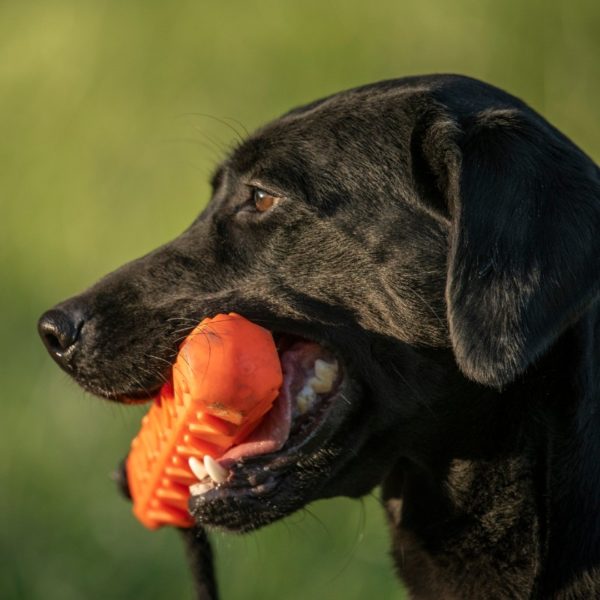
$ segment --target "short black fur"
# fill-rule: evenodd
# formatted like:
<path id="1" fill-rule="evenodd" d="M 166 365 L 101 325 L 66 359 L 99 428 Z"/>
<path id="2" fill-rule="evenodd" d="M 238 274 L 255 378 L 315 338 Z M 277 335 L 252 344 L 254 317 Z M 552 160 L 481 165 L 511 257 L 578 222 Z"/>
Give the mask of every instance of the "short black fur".
<path id="1" fill-rule="evenodd" d="M 340 495 L 359 497 L 381 483 L 397 569 L 415 599 L 571 599 L 600 597 L 600 354 L 600 177 L 598 167 L 576 146 L 521 101 L 489 85 L 461 76 L 426 76 L 387 81 L 343 92 L 294 110 L 250 136 L 219 167 L 210 204 L 186 232 L 172 242 L 110 274 L 85 293 L 56 307 L 84 318 L 77 345 L 60 362 L 89 391 L 116 400 L 153 393 L 167 376 L 180 341 L 203 316 L 234 310 L 275 331 L 300 335 L 327 345 L 337 353 L 347 374 L 346 409 L 334 412 L 319 438 L 272 463 L 274 476 L 253 495 L 244 490 L 250 480 L 259 486 L 262 458 L 247 461 L 234 486 L 203 499 L 192 498 L 190 509 L 200 525 L 245 532 L 290 514 L 315 499 Z M 187 535 L 200 598 L 216 598 L 211 555 L 201 529 Z M 253 186 L 282 197 L 277 207 L 263 214 L 252 209 Z"/>

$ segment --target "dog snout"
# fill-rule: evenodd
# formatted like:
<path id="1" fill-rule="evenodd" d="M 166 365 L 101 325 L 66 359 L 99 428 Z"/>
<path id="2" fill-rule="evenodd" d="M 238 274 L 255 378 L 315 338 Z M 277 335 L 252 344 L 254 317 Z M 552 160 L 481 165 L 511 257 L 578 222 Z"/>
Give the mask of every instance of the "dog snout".
<path id="1" fill-rule="evenodd" d="M 63 308 L 54 308 L 44 313 L 39 320 L 38 325 L 38 331 L 46 348 L 54 360 L 64 369 L 69 369 L 70 364 L 70 360 L 81 338 L 82 330 L 84 323 L 83 313 L 77 308 L 61 307 Z"/>

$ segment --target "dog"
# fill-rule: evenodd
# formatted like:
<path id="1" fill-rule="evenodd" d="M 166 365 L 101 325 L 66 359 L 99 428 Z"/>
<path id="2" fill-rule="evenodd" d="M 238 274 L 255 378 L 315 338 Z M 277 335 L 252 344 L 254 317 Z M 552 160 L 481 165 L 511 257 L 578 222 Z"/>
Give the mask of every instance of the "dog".
<path id="1" fill-rule="evenodd" d="M 308 410 L 295 416 L 285 445 L 270 453 L 239 457 L 228 466 L 228 480 L 191 496 L 189 507 L 198 527 L 185 532 L 200 598 L 217 598 L 206 527 L 243 533 L 285 517 L 317 499 L 339 496 L 360 497 L 380 485 L 397 571 L 414 599 L 600 599 L 600 169 L 576 145 L 520 100 L 486 83 L 457 75 L 431 75 L 385 81 L 345 91 L 292 110 L 244 139 L 215 171 L 209 205 L 183 234 L 164 246 L 106 276 L 88 290 L 42 315 L 38 329 L 52 357 L 88 392 L 116 401 L 141 401 L 153 397 L 167 378 L 181 341 L 203 317 L 234 311 L 273 332 L 292 391 L 305 384 L 317 357 L 337 366 L 337 381 L 324 393 L 312 394 Z"/>

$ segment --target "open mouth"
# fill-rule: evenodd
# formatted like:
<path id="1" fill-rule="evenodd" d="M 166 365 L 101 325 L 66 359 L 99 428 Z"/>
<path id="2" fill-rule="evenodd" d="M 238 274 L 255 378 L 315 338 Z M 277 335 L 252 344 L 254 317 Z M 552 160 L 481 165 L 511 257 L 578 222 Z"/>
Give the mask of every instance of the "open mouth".
<path id="1" fill-rule="evenodd" d="M 177 519 L 185 522 L 188 511 L 198 522 L 237 531 L 247 531 L 286 515 L 307 503 L 353 453 L 342 452 L 348 441 L 343 432 L 355 404 L 349 400 L 357 395 L 357 382 L 348 376 L 347 361 L 327 344 L 287 333 L 272 333 L 281 369 L 277 383 L 271 389 L 276 396 L 268 409 L 249 432 L 227 443 L 230 429 L 216 414 L 203 424 L 194 421 L 178 440 L 177 454 L 169 459 L 175 466 L 164 467 L 166 475 L 174 480 L 163 479 L 147 515 L 151 526 L 167 517 L 158 514 L 161 501 L 167 514 L 172 508 L 179 515 Z M 145 498 L 138 474 L 148 477 L 147 464 L 160 455 L 153 448 L 154 440 L 165 439 L 158 421 L 175 419 L 175 405 L 167 404 L 161 408 L 163 401 L 173 397 L 180 403 L 190 392 L 189 383 L 205 380 L 193 374 L 207 368 L 194 360 L 194 351 L 183 345 L 171 370 L 172 377 L 158 392 L 142 433 L 133 440 L 126 471 L 136 474 L 130 482 L 134 498 Z M 245 398 L 242 386 L 226 390 L 238 399 L 230 405 L 210 404 L 210 410 L 222 411 L 227 422 L 235 413 L 224 411 L 243 410 L 239 398 Z M 194 343 L 207 344 L 208 353 L 203 356 L 210 357 L 210 332 L 201 338 L 192 332 L 187 339 Z M 206 425 L 213 430 L 197 440 L 204 448 L 194 447 L 194 434 Z M 227 369 L 219 374 L 224 385 L 228 385 L 228 369 L 241 368 L 227 362 Z M 266 372 L 258 381 L 267 386 L 269 376 Z M 129 403 L 148 399 L 145 394 L 137 398 L 130 398 Z M 141 499 L 137 509 L 142 511 L 146 501 Z M 180 461 L 187 461 L 187 470 Z"/>
<path id="2" fill-rule="evenodd" d="M 208 456 L 202 462 L 195 458 L 190 458 L 190 468 L 199 481 L 190 486 L 190 493 L 201 501 L 228 493 L 259 495 L 271 491 L 275 483 L 275 473 L 297 462 L 301 449 L 307 450 L 313 444 L 318 445 L 326 435 L 328 415 L 343 395 L 344 379 L 344 370 L 340 360 L 332 351 L 316 342 L 294 336 L 274 334 L 283 374 L 282 386 L 271 408 L 251 434 L 216 460 Z"/>

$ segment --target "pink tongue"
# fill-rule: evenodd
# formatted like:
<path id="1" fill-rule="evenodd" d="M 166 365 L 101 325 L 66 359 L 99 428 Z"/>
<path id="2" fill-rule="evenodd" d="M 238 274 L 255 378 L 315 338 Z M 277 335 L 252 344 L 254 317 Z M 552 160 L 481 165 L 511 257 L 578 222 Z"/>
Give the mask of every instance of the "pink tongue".
<path id="1" fill-rule="evenodd" d="M 306 377 L 307 371 L 322 354 L 322 348 L 317 344 L 310 342 L 297 342 L 288 350 L 284 352 L 281 358 L 283 373 L 283 382 L 281 390 L 272 407 L 255 430 L 241 443 L 231 448 L 222 456 L 217 459 L 220 463 L 235 461 L 241 458 L 259 455 L 277 451 L 283 446 L 289 437 L 292 419 L 292 400 L 301 388 Z"/>
<path id="2" fill-rule="evenodd" d="M 245 441 L 229 449 L 218 461 L 222 462 L 226 460 L 237 460 L 242 457 L 258 455 L 276 451 L 283 446 L 289 435 L 291 424 L 291 398 L 285 380 L 282 388 L 272 407 L 255 430 L 247 437 Z"/>

